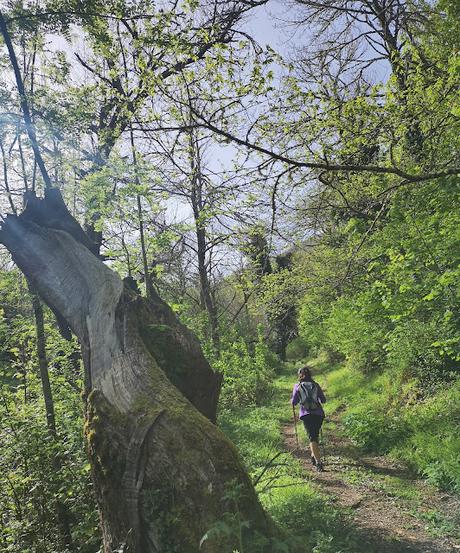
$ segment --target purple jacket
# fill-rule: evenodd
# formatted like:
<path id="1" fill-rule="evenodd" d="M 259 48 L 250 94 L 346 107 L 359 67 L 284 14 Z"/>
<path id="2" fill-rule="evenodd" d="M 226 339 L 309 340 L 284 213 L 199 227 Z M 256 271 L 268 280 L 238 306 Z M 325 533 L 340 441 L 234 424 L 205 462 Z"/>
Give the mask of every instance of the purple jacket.
<path id="1" fill-rule="evenodd" d="M 299 418 L 303 417 L 310 414 L 319 415 L 325 417 L 323 409 L 320 404 L 318 408 L 311 410 L 307 410 L 301 405 L 300 407 Z M 293 406 L 297 405 L 300 401 L 300 397 L 299 390 L 300 383 L 296 383 L 293 388 L 291 402 Z M 326 402 L 326 398 L 319 384 L 316 381 L 315 383 L 318 388 L 318 398 L 321 404 L 323 404 Z"/>

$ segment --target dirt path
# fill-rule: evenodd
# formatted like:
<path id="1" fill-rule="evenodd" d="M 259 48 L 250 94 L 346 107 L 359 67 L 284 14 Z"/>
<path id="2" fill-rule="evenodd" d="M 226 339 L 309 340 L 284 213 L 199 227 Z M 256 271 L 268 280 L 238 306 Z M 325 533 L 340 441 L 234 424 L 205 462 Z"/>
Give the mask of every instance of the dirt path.
<path id="1" fill-rule="evenodd" d="M 352 443 L 343 436 L 339 422 L 334 420 L 329 422 L 325 435 L 325 471 L 321 474 L 313 470 L 302 433 L 304 432 L 302 424 L 297 424 L 302 446 L 297 450 L 293 424 L 284 425 L 283 430 L 285 446 L 302 462 L 312 479 L 334 504 L 347 509 L 351 514 L 352 522 L 363 551 L 369 553 L 460 553 L 460 542 L 452 536 L 460 532 L 455 526 L 460 520 L 460 501 L 437 491 L 421 481 L 413 479 L 407 470 L 384 457 L 362 456 Z"/>

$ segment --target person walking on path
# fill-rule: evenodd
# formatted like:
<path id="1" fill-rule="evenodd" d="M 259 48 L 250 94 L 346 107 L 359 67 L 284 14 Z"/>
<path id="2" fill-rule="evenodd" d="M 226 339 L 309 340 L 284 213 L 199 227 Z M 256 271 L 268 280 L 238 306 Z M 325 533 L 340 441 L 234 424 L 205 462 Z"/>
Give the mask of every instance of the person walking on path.
<path id="1" fill-rule="evenodd" d="M 315 466 L 317 471 L 322 472 L 324 469 L 320 453 L 318 441 L 320 430 L 324 420 L 325 416 L 322 406 L 327 400 L 319 384 L 313 380 L 310 369 L 307 365 L 298 370 L 298 376 L 299 382 L 294 385 L 291 401 L 294 411 L 294 423 L 296 418 L 295 406 L 300 403 L 300 408 L 299 417 L 302 421 L 309 438 L 312 462 Z"/>

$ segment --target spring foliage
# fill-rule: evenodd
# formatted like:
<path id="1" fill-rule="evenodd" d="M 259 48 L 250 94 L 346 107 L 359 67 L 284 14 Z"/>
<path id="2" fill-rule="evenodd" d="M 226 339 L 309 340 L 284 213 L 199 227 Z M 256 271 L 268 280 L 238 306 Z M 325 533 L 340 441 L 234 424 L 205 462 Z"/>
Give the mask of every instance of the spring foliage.
<path id="1" fill-rule="evenodd" d="M 199 336 L 213 367 L 224 375 L 219 409 L 222 425 L 239 443 L 253 477 L 280 445 L 273 422 L 281 355 L 296 361 L 319 354 L 330 364 L 342 363 L 328 378 L 349 435 L 363 449 L 399 457 L 439 487 L 459 492 L 460 316 L 460 169 L 460 116 L 459 6 L 455 0 L 396 2 L 401 11 L 382 10 L 390 19 L 382 40 L 394 32 L 394 43 L 380 43 L 382 78 L 366 75 L 368 60 L 353 74 L 356 51 L 331 32 L 341 14 L 324 12 L 334 2 L 297 2 L 318 39 L 319 50 L 299 50 L 294 62 L 288 63 L 270 47 L 263 48 L 246 39 L 240 16 L 250 11 L 250 2 L 215 3 L 218 10 L 207 19 L 203 10 L 213 3 L 189 1 L 174 3 L 165 10 L 157 2 L 62 2 L 53 0 L 42 10 L 33 2 L 13 6 L 8 25 L 18 52 L 44 158 L 74 215 L 96 235 L 103 230 L 102 251 L 111 267 L 145 294 L 148 281 Z M 83 444 L 80 392 L 82 380 L 77 343 L 62 340 L 52 313 L 45 311 L 46 350 L 56 417 L 56 436 L 50 435 L 39 376 L 34 319 L 26 283 L 2 252 L 0 279 L 0 508 L 2 517 L 1 550 L 43 553 L 66 550 L 56 517 L 56 502 L 65 506 L 76 551 L 94 553 L 99 545 L 97 519 Z M 8 78 L 0 83 L 0 97 L 5 107 L 0 119 L 1 213 L 20 211 L 20 198 L 26 189 L 40 192 L 43 187 L 21 119 L 18 97 Z M 297 506 L 302 501 L 321 511 L 324 523 L 316 536 L 302 536 L 319 553 L 348 549 L 325 526 L 339 524 L 338 515 L 311 492 L 272 491 L 261 481 L 257 487 L 277 522 L 294 531 L 307 514 Z M 77 70 L 63 52 L 48 43 L 48 32 L 68 41 L 75 25 L 89 50 Z M 253 446 L 254 429 L 266 425 L 267 439 Z M 224 152 L 233 164 L 220 171 L 213 159 Z M 191 219 L 187 211 L 191 198 L 200 208 Z M 235 521 L 225 521 L 219 531 L 234 531 Z M 10 63 L 3 50 L 0 65 L 7 72 Z M 295 467 L 290 469 L 286 483 L 295 478 Z"/>

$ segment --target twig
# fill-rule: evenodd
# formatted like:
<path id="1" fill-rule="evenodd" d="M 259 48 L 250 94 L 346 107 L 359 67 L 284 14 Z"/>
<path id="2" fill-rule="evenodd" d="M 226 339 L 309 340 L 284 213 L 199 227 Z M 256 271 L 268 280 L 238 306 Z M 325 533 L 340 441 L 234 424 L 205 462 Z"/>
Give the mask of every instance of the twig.
<path id="1" fill-rule="evenodd" d="M 274 461 L 279 457 L 285 453 L 284 451 L 280 451 L 275 454 L 275 456 L 270 459 L 266 464 L 261 472 L 255 480 L 253 484 L 255 487 L 257 484 L 268 469 L 272 466 Z"/>

